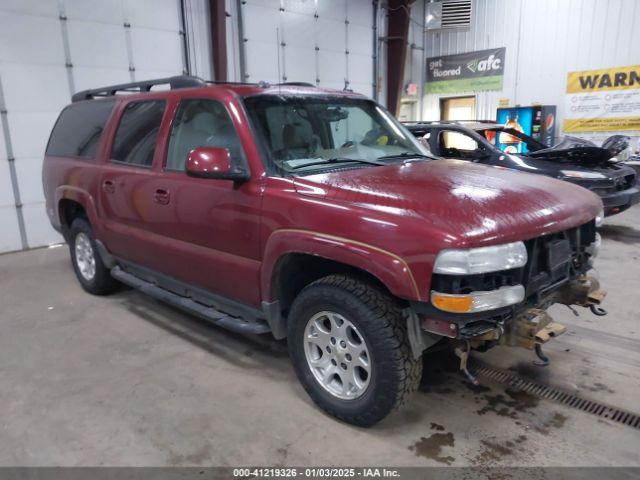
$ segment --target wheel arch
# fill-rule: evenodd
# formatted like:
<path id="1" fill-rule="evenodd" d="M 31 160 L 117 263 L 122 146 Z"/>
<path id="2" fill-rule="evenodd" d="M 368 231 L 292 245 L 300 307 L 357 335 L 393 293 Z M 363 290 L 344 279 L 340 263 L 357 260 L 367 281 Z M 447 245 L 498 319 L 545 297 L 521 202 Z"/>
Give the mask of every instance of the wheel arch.
<path id="1" fill-rule="evenodd" d="M 85 191 L 75 187 L 69 186 L 60 186 L 56 191 L 56 212 L 58 224 L 63 235 L 67 240 L 68 232 L 73 220 L 79 216 L 86 218 L 95 230 L 97 223 L 97 215 L 94 202 L 91 196 Z"/>
<path id="2" fill-rule="evenodd" d="M 273 233 L 267 242 L 261 275 L 261 289 L 263 299 L 268 302 L 278 301 L 284 313 L 296 295 L 308 284 L 322 277 L 337 273 L 350 274 L 382 288 L 398 298 L 410 300 L 420 300 L 418 288 L 408 265 L 398 256 L 377 247 L 341 237 L 300 230 L 280 230 Z"/>

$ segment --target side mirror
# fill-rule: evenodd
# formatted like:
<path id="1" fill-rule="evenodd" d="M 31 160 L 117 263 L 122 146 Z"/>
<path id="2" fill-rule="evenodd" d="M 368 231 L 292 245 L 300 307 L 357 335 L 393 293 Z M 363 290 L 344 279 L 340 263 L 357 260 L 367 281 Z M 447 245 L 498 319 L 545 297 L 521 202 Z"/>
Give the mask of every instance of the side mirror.
<path id="1" fill-rule="evenodd" d="M 190 176 L 202 178 L 221 179 L 240 181 L 248 180 L 249 176 L 248 172 L 242 169 L 233 168 L 230 153 L 227 148 L 213 147 L 199 147 L 190 151 L 186 160 L 186 173 Z"/>

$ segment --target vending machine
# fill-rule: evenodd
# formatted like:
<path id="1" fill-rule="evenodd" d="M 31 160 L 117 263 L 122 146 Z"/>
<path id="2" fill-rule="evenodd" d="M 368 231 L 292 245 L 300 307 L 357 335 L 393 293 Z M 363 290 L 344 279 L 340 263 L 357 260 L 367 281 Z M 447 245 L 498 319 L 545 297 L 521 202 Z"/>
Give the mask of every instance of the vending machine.
<path id="1" fill-rule="evenodd" d="M 496 118 L 498 123 L 528 135 L 542 143 L 548 146 L 553 146 L 555 135 L 555 127 L 556 105 L 545 105 L 543 106 L 513 107 L 507 108 L 498 108 Z M 517 137 L 504 133 L 499 134 L 495 145 L 502 150 L 511 153 L 526 153 L 527 149 L 526 145 L 520 141 Z"/>

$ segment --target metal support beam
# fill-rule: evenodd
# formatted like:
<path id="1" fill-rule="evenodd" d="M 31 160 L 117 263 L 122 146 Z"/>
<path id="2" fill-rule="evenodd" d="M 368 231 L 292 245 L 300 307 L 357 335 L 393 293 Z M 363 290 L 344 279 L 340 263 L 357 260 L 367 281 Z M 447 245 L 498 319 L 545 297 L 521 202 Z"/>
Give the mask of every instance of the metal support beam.
<path id="1" fill-rule="evenodd" d="M 387 109 L 392 113 L 396 115 L 398 114 L 403 85 L 405 64 L 407 52 L 408 35 L 410 20 L 410 6 L 413 0 L 388 0 L 387 31 L 387 94 L 386 98 L 387 102 Z"/>
<path id="2" fill-rule="evenodd" d="M 216 81 L 227 81 L 227 54 L 226 31 L 226 21 L 225 0 L 209 0 L 210 24 L 211 40 L 214 71 L 214 76 Z"/>

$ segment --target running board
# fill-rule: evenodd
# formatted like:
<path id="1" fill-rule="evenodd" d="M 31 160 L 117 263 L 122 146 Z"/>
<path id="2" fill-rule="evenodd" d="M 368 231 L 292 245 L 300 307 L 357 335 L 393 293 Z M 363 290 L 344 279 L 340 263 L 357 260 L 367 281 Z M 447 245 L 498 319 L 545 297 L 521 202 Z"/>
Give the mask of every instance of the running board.
<path id="1" fill-rule="evenodd" d="M 119 266 L 115 266 L 111 271 L 111 276 L 119 281 L 144 293 L 156 299 L 167 303 L 180 309 L 212 322 L 219 326 L 235 332 L 254 334 L 263 334 L 271 331 L 269 326 L 263 322 L 247 322 L 239 318 L 230 316 L 213 308 L 197 302 L 189 298 L 178 295 L 140 278 L 123 270 Z"/>

